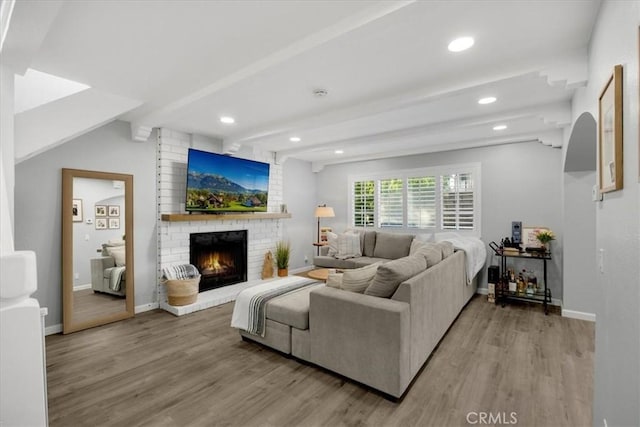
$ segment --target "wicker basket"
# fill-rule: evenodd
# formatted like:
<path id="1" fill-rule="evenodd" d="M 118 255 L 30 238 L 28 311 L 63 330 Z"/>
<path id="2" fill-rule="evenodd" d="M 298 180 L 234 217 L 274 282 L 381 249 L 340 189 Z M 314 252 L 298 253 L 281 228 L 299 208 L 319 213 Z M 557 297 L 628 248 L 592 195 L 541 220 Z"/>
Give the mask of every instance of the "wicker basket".
<path id="1" fill-rule="evenodd" d="M 198 287 L 200 280 L 200 275 L 192 279 L 166 280 L 165 282 L 167 293 L 168 304 L 174 306 L 182 306 L 194 303 L 196 302 L 198 293 Z"/>

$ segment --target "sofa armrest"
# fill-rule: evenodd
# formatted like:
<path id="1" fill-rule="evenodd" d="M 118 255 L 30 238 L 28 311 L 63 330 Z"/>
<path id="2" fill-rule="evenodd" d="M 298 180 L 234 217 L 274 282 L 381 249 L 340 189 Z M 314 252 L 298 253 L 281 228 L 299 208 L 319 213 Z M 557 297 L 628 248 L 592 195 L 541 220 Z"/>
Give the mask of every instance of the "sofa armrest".
<path id="1" fill-rule="evenodd" d="M 345 376 L 370 386 L 395 397 L 400 397 L 411 382 L 410 357 L 410 305 L 404 302 L 391 300 L 324 287 L 310 292 L 309 326 L 311 341 L 310 361 Z"/>
<path id="2" fill-rule="evenodd" d="M 91 268 L 93 272 L 94 268 L 96 270 L 100 270 L 102 271 L 107 268 L 115 267 L 115 261 L 113 257 L 109 256 L 103 256 L 105 257 L 94 258 L 90 260 L 91 264 Z"/>

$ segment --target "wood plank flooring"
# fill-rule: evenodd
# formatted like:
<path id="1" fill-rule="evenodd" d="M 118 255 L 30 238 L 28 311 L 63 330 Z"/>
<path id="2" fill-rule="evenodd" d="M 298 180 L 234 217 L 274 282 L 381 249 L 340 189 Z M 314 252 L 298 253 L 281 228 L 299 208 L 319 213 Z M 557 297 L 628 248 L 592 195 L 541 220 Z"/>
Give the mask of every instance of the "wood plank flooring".
<path id="1" fill-rule="evenodd" d="M 141 314 L 132 319 L 64 336 L 54 335 L 47 337 L 47 357 L 50 426 L 402 426 L 465 426 L 478 420 L 476 413 L 489 413 L 513 424 L 514 415 L 518 426 L 591 426 L 594 346 L 594 323 L 552 315 L 545 316 L 539 306 L 495 306 L 486 302 L 486 297 L 477 296 L 468 305 L 448 332 L 402 401 L 395 403 L 366 388 L 324 370 L 298 361 L 258 345 L 241 341 L 239 334 L 229 326 L 233 303 L 179 317 L 158 310 Z"/>
<path id="2" fill-rule="evenodd" d="M 126 303 L 125 298 L 105 293 L 95 292 L 91 289 L 85 289 L 73 292 L 74 301 L 73 304 L 74 309 L 73 316 L 73 321 L 79 323 L 99 317 L 106 317 L 118 313 L 126 312 Z"/>

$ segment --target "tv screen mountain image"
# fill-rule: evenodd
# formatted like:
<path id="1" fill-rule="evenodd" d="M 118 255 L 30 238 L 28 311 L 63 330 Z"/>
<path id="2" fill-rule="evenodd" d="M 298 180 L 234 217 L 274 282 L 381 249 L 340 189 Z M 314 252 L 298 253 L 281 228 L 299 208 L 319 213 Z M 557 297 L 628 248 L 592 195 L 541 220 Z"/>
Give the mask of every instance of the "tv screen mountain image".
<path id="1" fill-rule="evenodd" d="M 195 211 L 215 213 L 234 212 L 267 212 L 269 177 L 269 164 L 261 162 L 197 150 L 189 149 L 188 155 L 187 178 L 185 207 L 187 211 Z"/>

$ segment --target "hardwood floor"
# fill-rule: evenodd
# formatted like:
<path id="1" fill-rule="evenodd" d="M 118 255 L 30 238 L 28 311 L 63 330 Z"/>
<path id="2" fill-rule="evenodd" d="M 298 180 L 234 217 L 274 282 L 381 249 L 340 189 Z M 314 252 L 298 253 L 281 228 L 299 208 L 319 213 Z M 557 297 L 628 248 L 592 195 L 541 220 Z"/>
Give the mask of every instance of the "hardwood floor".
<path id="1" fill-rule="evenodd" d="M 64 336 L 54 335 L 47 337 L 47 357 L 49 413 L 51 426 L 292 426 L 460 426 L 477 424 L 482 412 L 502 419 L 501 423 L 522 426 L 591 426 L 594 346 L 594 323 L 554 315 L 544 316 L 540 307 L 514 306 L 501 307 L 486 303 L 486 297 L 477 296 L 470 302 L 446 335 L 401 402 L 395 403 L 366 388 L 311 365 L 304 364 L 258 345 L 241 341 L 239 334 L 229 326 L 233 303 L 181 317 L 157 310 L 120 322 Z"/>
<path id="2" fill-rule="evenodd" d="M 74 309 L 73 316 L 74 322 L 82 322 L 99 317 L 103 317 L 126 311 L 126 303 L 125 298 L 104 293 L 96 293 L 91 289 L 84 289 L 73 292 L 74 301 L 73 304 Z"/>

